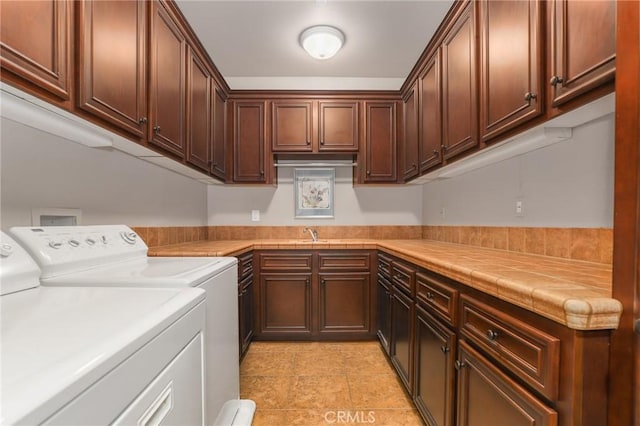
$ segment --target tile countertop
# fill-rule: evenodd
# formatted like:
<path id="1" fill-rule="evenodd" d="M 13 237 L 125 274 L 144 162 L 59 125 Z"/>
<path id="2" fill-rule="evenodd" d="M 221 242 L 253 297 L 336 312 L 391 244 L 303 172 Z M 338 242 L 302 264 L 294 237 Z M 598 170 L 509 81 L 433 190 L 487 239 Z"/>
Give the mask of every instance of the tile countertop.
<path id="1" fill-rule="evenodd" d="M 324 240 L 314 243 L 303 240 L 274 240 L 204 241 L 149 248 L 149 256 L 234 256 L 253 249 L 376 249 L 398 257 L 550 319 L 573 329 L 584 330 L 614 329 L 618 327 L 622 306 L 620 302 L 611 298 L 611 284 L 612 269 L 610 265 L 504 251 L 429 240 L 364 240 L 358 239 Z"/>

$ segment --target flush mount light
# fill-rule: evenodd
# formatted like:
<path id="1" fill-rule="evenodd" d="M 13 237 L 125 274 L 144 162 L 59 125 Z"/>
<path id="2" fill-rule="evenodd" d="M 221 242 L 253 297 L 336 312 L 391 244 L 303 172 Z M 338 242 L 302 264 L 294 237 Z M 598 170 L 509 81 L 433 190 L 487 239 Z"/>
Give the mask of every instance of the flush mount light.
<path id="1" fill-rule="evenodd" d="M 306 50 L 308 54 L 314 58 L 322 60 L 331 58 L 338 52 L 344 43 L 345 37 L 342 31 L 334 27 L 322 25 L 306 28 L 300 35 L 300 45 Z"/>

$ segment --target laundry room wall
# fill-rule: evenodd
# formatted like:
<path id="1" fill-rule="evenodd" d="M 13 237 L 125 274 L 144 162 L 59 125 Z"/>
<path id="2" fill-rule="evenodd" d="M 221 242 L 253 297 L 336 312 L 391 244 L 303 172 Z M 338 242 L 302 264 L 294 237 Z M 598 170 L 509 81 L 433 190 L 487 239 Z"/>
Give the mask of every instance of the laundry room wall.
<path id="1" fill-rule="evenodd" d="M 49 208 L 81 209 L 81 224 L 111 224 L 122 223 L 132 226 L 199 226 L 207 224 L 207 194 L 206 185 L 116 150 L 99 148 L 89 148 L 16 123 L 2 118 L 0 122 L 1 130 L 0 161 L 1 165 L 0 186 L 0 225 L 3 230 L 15 225 L 30 226 L 32 209 Z"/>

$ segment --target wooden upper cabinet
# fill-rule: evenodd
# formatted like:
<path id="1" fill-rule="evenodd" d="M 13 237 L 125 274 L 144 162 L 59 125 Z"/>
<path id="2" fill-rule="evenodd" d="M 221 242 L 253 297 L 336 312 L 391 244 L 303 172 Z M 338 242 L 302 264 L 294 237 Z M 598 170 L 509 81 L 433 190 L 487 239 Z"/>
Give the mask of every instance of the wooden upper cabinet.
<path id="1" fill-rule="evenodd" d="M 441 52 L 439 48 L 432 57 L 428 60 L 424 70 L 419 76 L 420 98 L 419 108 L 420 114 L 419 136 L 420 146 L 420 172 L 423 173 L 442 163 L 441 151 L 442 137 L 442 124 L 441 105 L 442 101 L 441 90 Z"/>
<path id="2" fill-rule="evenodd" d="M 364 151 L 364 165 L 359 166 L 364 175 L 360 178 L 362 183 L 393 183 L 397 181 L 396 140 L 396 102 L 378 102 L 372 101 L 364 103 L 365 112 Z"/>
<path id="3" fill-rule="evenodd" d="M 156 1 L 152 2 L 151 27 L 150 84 L 150 119 L 151 131 L 149 135 L 150 143 L 160 147 L 182 158 L 184 157 L 186 136 L 185 127 L 185 88 L 186 49 L 187 45 L 186 38 L 174 19 L 162 3 Z"/>
<path id="4" fill-rule="evenodd" d="M 403 99 L 404 132 L 403 143 L 403 154 L 402 158 L 403 170 L 403 179 L 407 181 L 418 176 L 420 171 L 419 166 L 419 160 L 420 156 L 419 147 L 419 97 L 418 82 L 416 81 L 411 89 Z"/>
<path id="5" fill-rule="evenodd" d="M 354 152 L 358 151 L 358 119 L 359 113 L 358 106 L 359 102 L 324 101 L 320 100 L 318 104 L 319 114 L 319 151 L 341 151 Z"/>
<path id="6" fill-rule="evenodd" d="M 144 137 L 147 126 L 147 78 L 146 73 L 147 2 L 125 1 L 82 1 L 77 3 L 79 28 L 78 35 L 78 107 L 138 137 Z"/>
<path id="7" fill-rule="evenodd" d="M 481 61 L 480 70 L 480 97 L 481 101 L 480 116 L 480 124 L 481 140 L 486 141 L 533 118 L 541 115 L 544 111 L 543 86 L 543 75 L 541 3 L 537 0 L 521 1 L 505 1 L 483 0 L 480 4 L 481 11 L 480 28 L 481 47 L 480 52 Z"/>
<path id="8" fill-rule="evenodd" d="M 310 152 L 314 150 L 312 137 L 313 129 L 313 101 L 272 101 L 271 106 L 272 128 L 272 148 L 274 152 L 285 152 L 289 151 L 298 152 Z"/>
<path id="9" fill-rule="evenodd" d="M 549 2 L 551 19 L 549 24 L 551 47 L 551 75 L 549 83 L 551 87 L 551 105 L 558 106 L 614 78 L 615 74 L 616 30 L 616 1 L 577 1 L 556 0 Z"/>
<path id="10" fill-rule="evenodd" d="M 209 72 L 204 63 L 192 49 L 188 49 L 187 109 L 187 142 L 186 161 L 208 173 L 209 165 L 211 141 L 212 136 L 211 131 L 211 77 Z"/>
<path id="11" fill-rule="evenodd" d="M 212 83 L 213 132 L 210 153 L 211 151 L 211 167 L 210 171 L 212 175 L 223 181 L 227 180 L 227 124 L 227 98 L 223 91 L 216 85 Z"/>
<path id="12" fill-rule="evenodd" d="M 445 159 L 453 157 L 477 146 L 478 142 L 477 92 L 475 19 L 475 2 L 469 2 L 462 11 L 446 34 L 442 45 L 443 77 L 442 87 L 443 93 L 443 153 Z"/>
<path id="13" fill-rule="evenodd" d="M 35 86 L 36 90 L 55 96 L 57 100 L 70 100 L 70 94 L 72 71 L 71 61 L 73 56 L 71 40 L 73 2 L 64 0 L 34 1 L 3 1 L 1 2 L 0 25 L 0 62 L 3 73 L 2 79 L 12 81 L 22 88 L 30 89 Z"/>
<path id="14" fill-rule="evenodd" d="M 234 161 L 233 174 L 233 182 L 260 183 L 268 183 L 268 177 L 266 144 L 265 111 L 265 101 L 234 101 L 233 146 L 233 157 Z"/>

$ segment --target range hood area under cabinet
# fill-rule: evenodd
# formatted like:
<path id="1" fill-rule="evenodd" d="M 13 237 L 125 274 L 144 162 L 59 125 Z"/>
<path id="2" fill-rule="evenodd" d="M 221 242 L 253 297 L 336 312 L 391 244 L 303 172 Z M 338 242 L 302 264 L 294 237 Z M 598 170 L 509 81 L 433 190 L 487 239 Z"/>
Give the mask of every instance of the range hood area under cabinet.
<path id="1" fill-rule="evenodd" d="M 615 72 L 615 1 L 583 2 L 529 0 L 517 2 L 456 1 L 399 91 L 231 91 L 174 1 L 128 2 L 52 0 L 40 2 L 3 2 L 1 55 L 2 81 L 101 127 L 131 142 L 124 150 L 137 153 L 141 147 L 160 163 L 206 183 L 274 184 L 277 180 L 274 156 L 291 153 L 314 155 L 313 162 L 337 154 L 349 154 L 354 162 L 354 184 L 386 184 L 405 183 L 447 168 L 450 163 L 464 163 L 468 156 L 500 143 L 517 144 L 519 134 L 612 92 Z M 598 28 L 597 36 L 585 39 L 579 28 Z M 497 37 L 501 33 L 518 34 L 522 37 Z M 523 44 L 517 50 L 512 47 L 514 39 Z M 27 15 L 33 25 L 21 25 Z M 118 61 L 113 61 L 113 51 L 118 51 Z M 111 34 L 117 24 L 118 38 Z"/>

